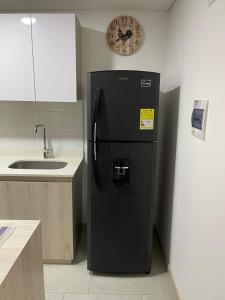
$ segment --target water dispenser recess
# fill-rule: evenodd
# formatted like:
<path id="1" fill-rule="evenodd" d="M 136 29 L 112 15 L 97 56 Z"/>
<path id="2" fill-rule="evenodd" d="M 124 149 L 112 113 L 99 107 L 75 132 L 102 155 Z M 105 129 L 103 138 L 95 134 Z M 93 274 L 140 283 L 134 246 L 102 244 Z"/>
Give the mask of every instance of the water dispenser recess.
<path id="1" fill-rule="evenodd" d="M 119 185 L 124 185 L 129 184 L 130 166 L 130 160 L 126 158 L 122 158 L 114 160 L 113 165 L 113 180 L 114 184 Z"/>

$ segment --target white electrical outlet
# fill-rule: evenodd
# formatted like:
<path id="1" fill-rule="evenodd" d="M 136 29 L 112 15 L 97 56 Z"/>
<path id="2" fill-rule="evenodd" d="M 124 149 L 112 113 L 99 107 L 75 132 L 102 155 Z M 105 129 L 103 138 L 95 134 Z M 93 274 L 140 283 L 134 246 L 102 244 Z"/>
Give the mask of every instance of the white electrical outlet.
<path id="1" fill-rule="evenodd" d="M 208 6 L 210 6 L 217 0 L 208 0 Z"/>

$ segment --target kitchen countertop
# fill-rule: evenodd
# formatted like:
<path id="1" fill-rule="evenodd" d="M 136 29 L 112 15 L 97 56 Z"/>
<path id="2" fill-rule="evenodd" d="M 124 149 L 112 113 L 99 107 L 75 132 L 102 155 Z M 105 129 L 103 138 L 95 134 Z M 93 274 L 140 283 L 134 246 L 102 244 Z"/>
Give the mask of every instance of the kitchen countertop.
<path id="1" fill-rule="evenodd" d="M 32 177 L 59 177 L 72 178 L 76 172 L 81 163 L 83 159 L 83 155 L 81 153 L 77 153 L 69 156 L 65 154 L 55 158 L 45 159 L 38 156 L 24 156 L 20 155 L 18 156 L 14 155 L 8 156 L 4 155 L 0 155 L 0 180 L 2 176 L 3 177 L 27 177 L 25 176 Z M 17 161 L 60 161 L 68 163 L 65 168 L 59 169 L 12 169 L 8 166 Z"/>
<path id="2" fill-rule="evenodd" d="M 0 286 L 12 268 L 24 248 L 41 221 L 25 220 L 27 221 L 17 220 L 0 220 L 0 226 L 13 226 L 14 230 L 13 232 L 0 248 Z"/>

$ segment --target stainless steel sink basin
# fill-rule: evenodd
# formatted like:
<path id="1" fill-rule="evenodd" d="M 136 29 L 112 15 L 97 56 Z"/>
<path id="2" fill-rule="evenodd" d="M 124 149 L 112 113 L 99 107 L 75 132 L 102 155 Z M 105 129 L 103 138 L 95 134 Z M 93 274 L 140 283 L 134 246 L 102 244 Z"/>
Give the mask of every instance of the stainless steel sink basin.
<path id="1" fill-rule="evenodd" d="M 8 166 L 10 167 L 8 168 L 17 169 L 60 169 L 64 168 L 67 164 L 66 162 L 56 161 L 17 161 Z"/>

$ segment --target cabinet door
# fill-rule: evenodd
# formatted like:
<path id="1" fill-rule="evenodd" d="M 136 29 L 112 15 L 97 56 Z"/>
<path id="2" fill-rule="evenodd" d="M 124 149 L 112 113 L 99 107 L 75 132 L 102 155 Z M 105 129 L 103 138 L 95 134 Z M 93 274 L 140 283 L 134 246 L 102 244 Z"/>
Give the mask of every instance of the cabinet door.
<path id="1" fill-rule="evenodd" d="M 77 96 L 76 83 L 76 41 L 75 18 L 75 14 L 64 14 L 32 14 L 32 17 L 36 19 L 37 22 L 32 26 L 33 48 L 34 54 L 34 69 L 35 77 L 36 99 L 38 101 L 49 101 L 72 102 L 76 101 Z"/>
<path id="2" fill-rule="evenodd" d="M 33 69 L 32 46 L 30 16 L 29 14 L 0 14 L 0 100 L 8 100 L 17 101 L 21 100 L 26 101 L 35 101 L 34 82 Z"/>
<path id="3" fill-rule="evenodd" d="M 29 200 L 28 187 L 28 183 L 24 182 L 14 182 L 0 181 L 0 192 L 1 190 L 0 199 L 0 219 L 30 219 L 30 207 Z"/>
<path id="4" fill-rule="evenodd" d="M 73 260 L 73 222 L 72 215 L 73 217 L 72 196 L 72 187 L 71 183 L 59 182 L 30 182 L 29 186 L 31 213 L 31 219 L 41 220 L 42 232 L 43 256 L 44 260 L 56 260 L 69 261 Z"/>

